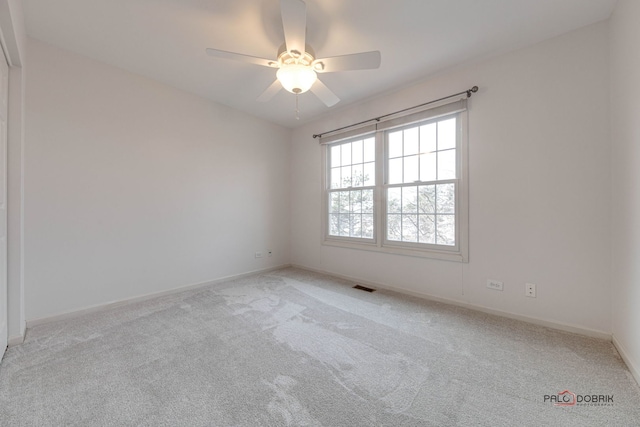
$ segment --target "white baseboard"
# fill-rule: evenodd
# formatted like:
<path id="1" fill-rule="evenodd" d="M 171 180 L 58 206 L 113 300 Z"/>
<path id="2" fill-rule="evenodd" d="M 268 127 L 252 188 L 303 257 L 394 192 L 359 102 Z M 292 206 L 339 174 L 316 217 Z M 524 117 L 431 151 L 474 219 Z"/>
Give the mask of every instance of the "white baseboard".
<path id="1" fill-rule="evenodd" d="M 614 333 L 612 336 L 612 341 L 628 368 L 640 387 L 640 366 L 632 359 L 630 355 L 626 349 L 618 340 Z"/>
<path id="2" fill-rule="evenodd" d="M 208 281 L 192 284 L 182 286 L 168 290 L 151 293 L 129 298 L 98 304 L 80 309 L 76 309 L 50 316 L 27 320 L 26 325 L 27 329 L 37 326 L 49 323 L 68 319 L 117 307 L 147 300 L 163 296 L 179 293 L 184 291 L 206 287 L 230 280 L 238 279 L 290 267 L 289 263 L 277 266 L 261 269 L 235 275 L 231 275 Z"/>
<path id="3" fill-rule="evenodd" d="M 297 268 L 313 272 L 324 274 L 338 278 L 363 284 L 371 287 L 383 289 L 434 301 L 466 308 L 485 313 L 499 316 L 522 321 L 546 327 L 551 329 L 555 329 L 610 341 L 612 340 L 612 335 L 609 333 L 573 325 L 556 322 L 533 317 L 525 316 L 514 313 L 498 310 L 457 300 L 435 296 L 427 293 L 418 292 L 377 282 L 370 281 L 355 277 L 319 269 L 307 267 L 302 265 L 292 264 L 291 266 Z"/>
<path id="4" fill-rule="evenodd" d="M 22 344 L 24 341 L 25 336 L 24 334 L 22 335 L 8 337 L 8 347 L 13 347 Z"/>

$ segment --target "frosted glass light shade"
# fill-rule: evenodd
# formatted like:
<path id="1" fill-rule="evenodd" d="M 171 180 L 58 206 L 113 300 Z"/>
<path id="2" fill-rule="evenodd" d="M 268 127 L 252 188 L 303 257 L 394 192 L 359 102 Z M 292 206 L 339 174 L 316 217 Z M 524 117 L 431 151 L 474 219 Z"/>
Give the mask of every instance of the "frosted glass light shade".
<path id="1" fill-rule="evenodd" d="M 292 64 L 290 65 L 283 65 L 277 72 L 277 78 L 285 89 L 290 92 L 297 94 L 306 92 L 310 89 L 317 78 L 317 74 L 311 67 L 298 64 Z"/>

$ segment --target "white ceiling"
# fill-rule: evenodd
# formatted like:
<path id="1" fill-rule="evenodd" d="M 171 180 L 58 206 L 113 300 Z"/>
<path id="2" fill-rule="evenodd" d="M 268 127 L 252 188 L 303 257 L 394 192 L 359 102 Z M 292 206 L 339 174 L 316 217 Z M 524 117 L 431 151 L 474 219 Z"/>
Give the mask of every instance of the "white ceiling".
<path id="1" fill-rule="evenodd" d="M 275 79 L 275 69 L 209 57 L 204 50 L 209 47 L 273 59 L 284 40 L 278 0 L 23 0 L 29 36 L 199 95 L 287 127 L 294 127 L 330 111 L 311 92 L 300 95 L 301 121 L 296 121 L 294 112 L 295 96 L 283 90 L 266 104 L 255 100 Z M 318 58 L 374 50 L 382 52 L 381 69 L 324 74 L 319 78 L 342 99 L 335 109 L 421 79 L 439 70 L 475 59 L 516 49 L 569 31 L 608 18 L 617 0 L 307 0 L 307 41 L 315 50 Z"/>

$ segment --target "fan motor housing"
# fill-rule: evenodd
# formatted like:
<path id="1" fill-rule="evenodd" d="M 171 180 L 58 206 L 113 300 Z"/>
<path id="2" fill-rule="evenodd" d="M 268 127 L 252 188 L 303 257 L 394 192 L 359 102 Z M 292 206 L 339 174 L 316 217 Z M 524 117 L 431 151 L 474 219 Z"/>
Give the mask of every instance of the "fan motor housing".
<path id="1" fill-rule="evenodd" d="M 307 66 L 311 66 L 315 59 L 315 53 L 313 49 L 309 45 L 305 45 L 305 53 L 300 53 L 295 51 L 289 52 L 286 49 L 286 44 L 282 44 L 278 50 L 278 54 L 277 58 L 280 65 L 288 65 L 296 63 Z"/>

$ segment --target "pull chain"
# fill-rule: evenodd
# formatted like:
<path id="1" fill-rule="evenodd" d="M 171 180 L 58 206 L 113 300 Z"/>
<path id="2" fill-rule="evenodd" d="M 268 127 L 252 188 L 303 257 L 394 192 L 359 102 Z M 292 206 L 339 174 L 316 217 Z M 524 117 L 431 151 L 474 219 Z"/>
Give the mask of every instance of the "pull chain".
<path id="1" fill-rule="evenodd" d="M 299 120 L 299 107 L 298 100 L 298 96 L 297 92 L 295 96 L 296 104 L 295 110 L 296 116 L 296 120 Z"/>

